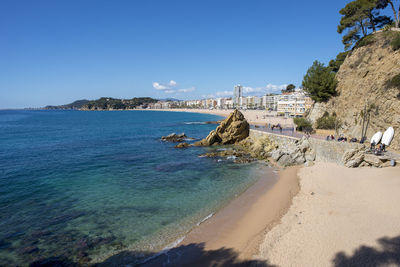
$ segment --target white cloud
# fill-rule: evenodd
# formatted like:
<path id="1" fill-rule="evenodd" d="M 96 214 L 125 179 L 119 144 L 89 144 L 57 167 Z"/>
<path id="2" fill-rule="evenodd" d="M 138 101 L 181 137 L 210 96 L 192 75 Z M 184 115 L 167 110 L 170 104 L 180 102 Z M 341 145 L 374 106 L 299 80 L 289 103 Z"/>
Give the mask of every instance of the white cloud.
<path id="1" fill-rule="evenodd" d="M 265 85 L 267 86 L 261 87 L 254 87 L 256 88 L 250 87 L 243 87 L 244 94 L 251 95 L 261 95 L 269 93 L 279 93 L 288 86 L 287 85 L 287 84 L 278 85 L 270 84 Z"/>
<path id="2" fill-rule="evenodd" d="M 179 92 L 186 93 L 195 91 L 195 87 L 190 87 L 192 88 L 178 89 L 177 92 Z"/>
<path id="3" fill-rule="evenodd" d="M 287 84 L 278 85 L 270 84 L 265 85 L 267 86 L 261 87 L 243 87 L 243 94 L 246 95 L 260 95 L 258 96 L 264 95 L 268 93 L 280 93 L 282 89 L 286 89 L 287 85 Z M 233 88 L 231 91 L 225 90 L 227 91 L 220 91 L 215 93 L 216 98 L 217 97 L 228 97 L 233 96 Z M 213 95 L 203 95 L 203 97 L 208 98 L 212 98 L 215 96 Z"/>
<path id="4" fill-rule="evenodd" d="M 168 87 L 164 85 L 161 85 L 161 84 L 157 82 L 153 82 L 153 84 L 152 84 L 155 89 L 158 90 L 164 90 L 168 89 Z"/>
<path id="5" fill-rule="evenodd" d="M 168 94 L 183 93 L 187 93 L 195 91 L 196 88 L 194 87 L 177 89 L 175 88 L 177 84 L 177 82 L 173 80 L 171 80 L 167 83 L 164 83 L 164 84 L 157 82 L 153 82 L 152 84 L 154 89 L 161 91 L 164 93 Z"/>
<path id="6" fill-rule="evenodd" d="M 224 97 L 231 96 L 233 95 L 233 91 L 219 91 L 221 92 L 216 92 L 215 95 L 219 97 Z"/>
<path id="7" fill-rule="evenodd" d="M 170 80 L 167 84 L 163 84 L 158 82 L 153 82 L 152 84 L 154 89 L 159 90 L 171 90 L 173 88 L 177 85 L 177 82 L 173 80 Z"/>
<path id="8" fill-rule="evenodd" d="M 202 95 L 203 98 L 212 98 L 216 97 L 212 94 L 207 94 L 209 95 Z"/>
<path id="9" fill-rule="evenodd" d="M 243 92 L 249 94 L 263 92 L 265 89 L 262 87 L 258 87 L 254 88 L 250 87 L 243 87 Z"/>
<path id="10" fill-rule="evenodd" d="M 287 85 L 287 84 L 278 85 L 268 84 L 267 84 L 265 88 L 268 92 L 280 91 L 281 90 L 286 89 Z"/>

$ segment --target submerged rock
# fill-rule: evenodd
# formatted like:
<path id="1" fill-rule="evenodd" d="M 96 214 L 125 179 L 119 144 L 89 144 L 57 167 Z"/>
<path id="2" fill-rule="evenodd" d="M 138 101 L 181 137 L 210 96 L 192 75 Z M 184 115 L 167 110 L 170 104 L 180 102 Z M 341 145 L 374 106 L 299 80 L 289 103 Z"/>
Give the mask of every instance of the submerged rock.
<path id="1" fill-rule="evenodd" d="M 208 136 L 204 139 L 195 143 L 194 146 L 206 146 L 217 145 L 234 144 L 248 137 L 250 128 L 248 123 L 241 112 L 235 109 L 226 119 L 222 121 L 218 127 L 214 130 L 210 132 Z"/>
<path id="2" fill-rule="evenodd" d="M 203 123 L 207 124 L 218 124 L 222 122 L 220 121 L 207 121 Z"/>
<path id="3" fill-rule="evenodd" d="M 227 150 L 220 150 L 209 152 L 206 153 L 199 156 L 199 157 L 220 158 L 226 158 L 227 160 L 231 160 L 235 163 L 246 163 L 253 162 L 255 159 L 248 152 L 241 150 L 233 149 L 229 149 Z"/>
<path id="4" fill-rule="evenodd" d="M 35 246 L 27 246 L 29 247 L 25 247 L 18 250 L 18 254 L 24 255 L 27 254 L 31 254 L 35 252 L 38 252 L 39 250 L 39 248 Z"/>
<path id="5" fill-rule="evenodd" d="M 180 143 L 175 146 L 175 148 L 186 148 L 191 146 L 191 145 L 185 142 L 181 143 Z"/>

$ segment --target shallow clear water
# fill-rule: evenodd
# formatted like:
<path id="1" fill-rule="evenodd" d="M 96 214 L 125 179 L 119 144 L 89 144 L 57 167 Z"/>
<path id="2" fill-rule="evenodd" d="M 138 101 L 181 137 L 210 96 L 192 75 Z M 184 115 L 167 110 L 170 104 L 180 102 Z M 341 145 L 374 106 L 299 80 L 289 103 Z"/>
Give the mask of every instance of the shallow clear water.
<path id="1" fill-rule="evenodd" d="M 214 159 L 197 157 L 208 148 L 173 149 L 174 144 L 161 142 L 159 138 L 172 132 L 185 132 L 189 137 L 203 138 L 217 125 L 201 124 L 197 122 L 217 120 L 217 116 L 201 114 L 148 111 L 98 111 L 94 112 L 72 111 L 0 111 L 0 265 L 26 265 L 35 260 L 53 256 L 62 256 L 78 262 L 100 261 L 120 250 L 152 251 L 161 249 L 181 237 L 201 220 L 253 183 L 256 178 L 251 172 L 253 165 L 236 165 L 228 161 L 219 162 Z"/>

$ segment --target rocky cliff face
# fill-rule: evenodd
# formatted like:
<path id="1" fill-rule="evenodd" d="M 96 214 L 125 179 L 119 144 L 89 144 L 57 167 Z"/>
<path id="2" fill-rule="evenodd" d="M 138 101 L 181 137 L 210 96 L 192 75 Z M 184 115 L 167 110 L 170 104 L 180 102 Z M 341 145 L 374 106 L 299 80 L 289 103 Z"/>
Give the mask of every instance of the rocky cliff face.
<path id="1" fill-rule="evenodd" d="M 390 86 L 387 84 L 393 77 L 400 74 L 400 50 L 394 51 L 390 44 L 392 38 L 395 33 L 390 31 L 374 34 L 372 40 L 373 42 L 365 46 L 354 49 L 350 55 L 349 54 L 337 73 L 338 85 L 337 90 L 339 95 L 333 98 L 326 103 L 316 105 L 310 113 L 309 118 L 314 121 L 322 115 L 324 111 L 335 112 L 344 125 L 340 131 L 350 137 L 355 137 L 360 139 L 362 128 L 362 111 L 365 105 L 371 108 L 370 119 L 367 132 L 368 141 L 376 131 L 384 131 L 391 125 L 395 130 L 395 135 L 390 147 L 400 151 L 400 87 Z"/>

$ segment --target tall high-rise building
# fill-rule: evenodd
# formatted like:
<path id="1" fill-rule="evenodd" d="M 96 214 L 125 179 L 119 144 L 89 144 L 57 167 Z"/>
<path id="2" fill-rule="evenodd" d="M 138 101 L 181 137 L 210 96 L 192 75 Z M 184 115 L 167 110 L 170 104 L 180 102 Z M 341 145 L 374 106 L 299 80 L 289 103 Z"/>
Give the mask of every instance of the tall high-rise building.
<path id="1" fill-rule="evenodd" d="M 240 99 L 243 95 L 243 87 L 239 84 L 234 87 L 234 93 L 233 104 L 235 108 L 239 108 L 240 106 Z"/>

